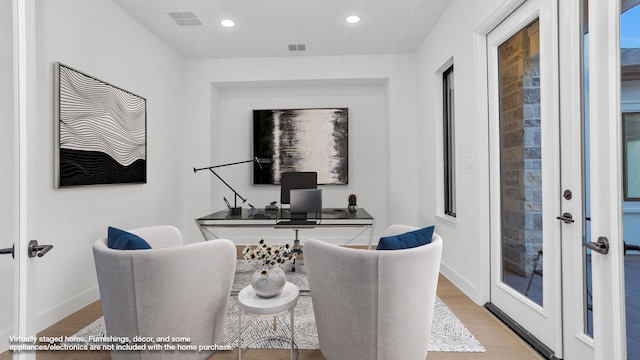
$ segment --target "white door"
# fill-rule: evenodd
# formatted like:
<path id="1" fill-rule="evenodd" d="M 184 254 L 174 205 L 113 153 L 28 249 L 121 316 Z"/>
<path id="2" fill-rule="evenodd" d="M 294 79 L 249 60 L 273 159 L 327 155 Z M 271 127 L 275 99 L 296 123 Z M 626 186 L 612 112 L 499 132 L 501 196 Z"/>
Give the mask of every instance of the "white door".
<path id="1" fill-rule="evenodd" d="M 585 241 L 591 244 L 608 241 L 608 252 L 598 250 L 594 245 L 587 255 L 591 262 L 592 281 L 593 337 L 594 359 L 640 359 L 640 346 L 638 340 L 638 268 L 637 263 L 640 235 L 637 203 L 640 199 L 638 170 L 640 162 L 640 153 L 638 149 L 640 142 L 640 33 L 640 15 L 637 0 L 589 0 L 582 3 L 587 12 L 585 32 L 585 82 L 588 86 L 585 92 L 585 126 L 589 129 L 588 144 L 588 189 L 587 201 L 590 218 L 590 230 Z"/>
<path id="2" fill-rule="evenodd" d="M 571 192 L 562 201 L 562 212 L 571 214 L 574 221 L 562 225 L 562 306 L 564 359 L 640 359 L 640 344 L 638 294 L 640 287 L 640 178 L 640 70 L 640 0 L 570 0 L 557 2 L 559 6 L 561 109 L 561 190 Z"/>
<path id="3" fill-rule="evenodd" d="M 14 111 L 14 45 L 13 12 L 12 0 L 0 0 L 0 118 L 2 122 L 2 131 L 0 131 L 0 166 L 3 170 L 0 179 L 0 224 L 3 234 L 0 238 L 0 247 L 2 251 L 0 258 L 0 328 L 0 352 L 6 351 L 9 346 L 9 337 L 14 334 L 14 297 L 17 263 L 12 255 L 13 247 L 18 241 L 18 222 L 17 175 L 15 171 L 17 167 L 16 132 L 17 121 Z"/>
<path id="4" fill-rule="evenodd" d="M 527 0 L 487 36 L 489 102 L 490 187 L 491 217 L 491 308 L 527 332 L 533 342 L 539 343 L 538 350 L 548 355 L 562 356 L 561 281 L 561 221 L 556 218 L 562 216 L 561 205 L 559 142 L 559 125 L 557 5 L 555 1 L 541 0 Z"/>
<path id="5" fill-rule="evenodd" d="M 559 1 L 560 64 L 561 134 L 561 181 L 562 191 L 568 191 L 571 195 L 562 199 L 562 212 L 572 214 L 573 222 L 562 225 L 563 332 L 564 352 L 564 359 L 594 359 L 593 322 L 593 295 L 591 278 L 592 252 L 582 245 L 590 238 L 591 222 L 589 160 L 590 147 L 587 100 L 585 96 L 590 86 L 588 79 L 584 74 L 587 69 L 584 50 L 589 48 L 586 39 L 588 24 L 586 17 L 586 0 Z"/>
<path id="6" fill-rule="evenodd" d="M 27 124 L 35 113 L 35 107 L 31 104 L 35 98 L 34 60 L 35 9 L 34 0 L 0 0 L 0 69 L 0 115 L 3 121 L 0 133 L 0 157 L 2 169 L 0 180 L 0 219 L 2 231 L 0 263 L 2 292 L 0 290 L 0 351 L 4 351 L 11 345 L 30 345 L 28 338 L 35 336 L 36 330 L 34 324 L 35 314 L 34 297 L 36 282 L 33 269 L 39 250 L 39 246 L 31 246 L 27 234 L 26 208 L 27 202 L 27 189 L 26 138 Z M 32 351 L 13 352 L 13 359 L 35 359 L 36 353 Z"/>

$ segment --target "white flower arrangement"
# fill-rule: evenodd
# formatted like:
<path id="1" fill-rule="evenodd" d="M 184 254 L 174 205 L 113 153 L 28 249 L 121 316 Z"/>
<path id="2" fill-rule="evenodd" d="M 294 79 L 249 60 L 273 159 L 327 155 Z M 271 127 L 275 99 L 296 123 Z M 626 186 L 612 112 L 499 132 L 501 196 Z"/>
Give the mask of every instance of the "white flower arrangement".
<path id="1" fill-rule="evenodd" d="M 278 245 L 268 245 L 264 239 L 260 239 L 256 247 L 252 247 L 248 245 L 242 250 L 243 258 L 251 264 L 264 270 L 272 266 L 281 266 L 293 262 L 293 255 L 291 252 L 291 248 L 290 244 Z"/>

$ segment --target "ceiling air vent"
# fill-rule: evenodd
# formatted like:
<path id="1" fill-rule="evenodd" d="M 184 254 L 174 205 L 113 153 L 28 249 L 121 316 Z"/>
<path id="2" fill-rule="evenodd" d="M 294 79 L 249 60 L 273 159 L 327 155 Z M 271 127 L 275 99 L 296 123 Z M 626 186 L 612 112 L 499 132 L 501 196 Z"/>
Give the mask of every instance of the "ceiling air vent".
<path id="1" fill-rule="evenodd" d="M 288 47 L 289 51 L 306 51 L 306 44 L 288 44 Z"/>
<path id="2" fill-rule="evenodd" d="M 203 24 L 193 11 L 167 11 L 166 13 L 180 26 L 194 26 Z"/>

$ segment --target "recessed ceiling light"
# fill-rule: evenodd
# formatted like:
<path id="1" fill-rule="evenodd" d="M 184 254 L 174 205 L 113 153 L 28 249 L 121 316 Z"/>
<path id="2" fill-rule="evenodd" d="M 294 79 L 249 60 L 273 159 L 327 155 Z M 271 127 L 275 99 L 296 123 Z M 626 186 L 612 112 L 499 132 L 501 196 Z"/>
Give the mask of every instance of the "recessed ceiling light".
<path id="1" fill-rule="evenodd" d="M 221 21 L 220 24 L 225 27 L 230 28 L 235 26 L 235 22 L 233 20 L 227 19 L 225 19 Z"/>
<path id="2" fill-rule="evenodd" d="M 345 20 L 346 20 L 346 22 L 353 24 L 357 23 L 361 20 L 360 16 L 354 15 L 350 15 L 352 16 L 348 16 Z"/>

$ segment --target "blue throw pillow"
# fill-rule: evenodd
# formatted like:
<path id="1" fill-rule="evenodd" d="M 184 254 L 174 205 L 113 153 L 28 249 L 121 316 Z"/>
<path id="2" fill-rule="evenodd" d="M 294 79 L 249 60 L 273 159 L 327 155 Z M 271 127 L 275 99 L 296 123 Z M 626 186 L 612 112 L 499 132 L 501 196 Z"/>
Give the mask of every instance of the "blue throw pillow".
<path id="1" fill-rule="evenodd" d="M 145 240 L 138 236 L 129 232 L 113 227 L 108 227 L 108 247 L 113 249 L 126 250 L 151 249 L 151 246 Z"/>
<path id="2" fill-rule="evenodd" d="M 402 234 L 384 237 L 380 238 L 379 242 L 375 250 L 395 250 L 412 248 L 427 244 L 431 242 L 435 226 L 431 226 Z"/>

